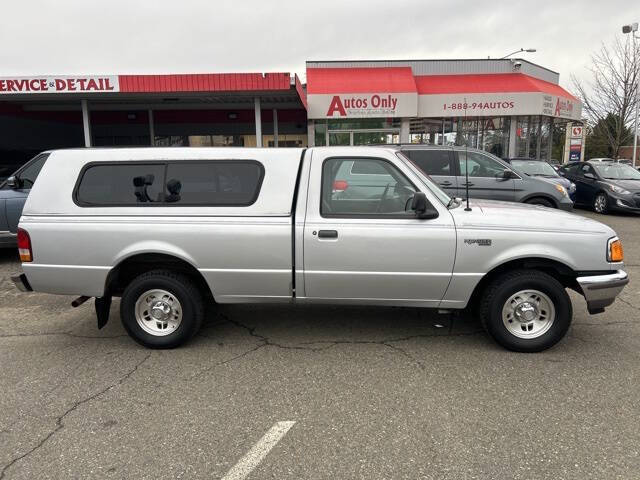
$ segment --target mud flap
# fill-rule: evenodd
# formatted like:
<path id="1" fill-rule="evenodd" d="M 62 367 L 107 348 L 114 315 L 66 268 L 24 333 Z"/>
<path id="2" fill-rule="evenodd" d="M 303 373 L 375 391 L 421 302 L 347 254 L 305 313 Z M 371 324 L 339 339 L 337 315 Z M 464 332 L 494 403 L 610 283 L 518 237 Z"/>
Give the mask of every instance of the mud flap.
<path id="1" fill-rule="evenodd" d="M 111 296 L 107 296 L 103 297 L 95 297 L 95 307 L 97 318 L 97 323 L 98 329 L 101 329 L 107 324 L 109 317 L 112 298 Z"/>

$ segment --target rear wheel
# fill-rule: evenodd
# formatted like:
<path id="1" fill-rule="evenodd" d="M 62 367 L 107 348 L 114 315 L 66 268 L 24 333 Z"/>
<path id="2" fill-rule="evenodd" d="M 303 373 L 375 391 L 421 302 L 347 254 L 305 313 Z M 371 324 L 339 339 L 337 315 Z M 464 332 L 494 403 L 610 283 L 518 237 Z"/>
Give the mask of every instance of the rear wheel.
<path id="1" fill-rule="evenodd" d="M 599 192 L 594 199 L 593 207 L 595 212 L 602 214 L 607 213 L 608 209 L 608 196 L 603 192 Z"/>
<path id="2" fill-rule="evenodd" d="M 128 285 L 123 294 L 120 309 L 123 326 L 135 341 L 148 348 L 174 348 L 188 340 L 199 330 L 204 314 L 204 306 L 201 292 L 188 276 L 164 270 L 157 270 L 140 275 Z"/>
<path id="3" fill-rule="evenodd" d="M 570 299 L 564 288 L 554 277 L 536 270 L 519 270 L 502 275 L 494 280 L 486 289 L 483 295 L 480 308 L 480 316 L 484 327 L 496 342 L 510 350 L 521 352 L 538 352 L 551 347 L 564 337 L 570 325 L 572 317 L 572 307 Z"/>
<path id="4" fill-rule="evenodd" d="M 544 206 L 550 208 L 555 208 L 554 204 L 550 201 L 544 198 L 534 198 L 526 201 L 526 203 L 534 205 L 539 205 Z"/>

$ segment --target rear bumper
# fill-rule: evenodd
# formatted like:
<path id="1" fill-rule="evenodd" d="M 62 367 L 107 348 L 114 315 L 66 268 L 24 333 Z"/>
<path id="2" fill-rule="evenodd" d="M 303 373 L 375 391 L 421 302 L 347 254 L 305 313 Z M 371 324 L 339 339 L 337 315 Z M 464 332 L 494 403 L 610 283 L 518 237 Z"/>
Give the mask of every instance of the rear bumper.
<path id="1" fill-rule="evenodd" d="M 604 308 L 612 304 L 617 296 L 628 282 L 628 274 L 623 270 L 618 270 L 610 274 L 601 275 L 578 277 L 577 282 L 580 286 L 586 301 L 589 313 L 600 313 L 604 311 Z"/>
<path id="2" fill-rule="evenodd" d="M 17 289 L 23 292 L 29 292 L 33 291 L 33 290 L 27 279 L 25 274 L 24 273 L 16 276 L 12 276 L 11 279 Z"/>

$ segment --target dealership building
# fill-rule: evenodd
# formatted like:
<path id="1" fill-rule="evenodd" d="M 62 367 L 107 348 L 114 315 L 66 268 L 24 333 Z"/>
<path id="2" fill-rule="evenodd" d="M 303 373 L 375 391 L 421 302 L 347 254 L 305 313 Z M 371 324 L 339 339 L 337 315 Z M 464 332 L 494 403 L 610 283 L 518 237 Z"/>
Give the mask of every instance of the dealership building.
<path id="1" fill-rule="evenodd" d="M 306 82 L 287 72 L 261 73 L 220 73 L 164 75 L 45 75 L 38 77 L 0 77 L 0 175 L 42 150 L 86 146 L 243 146 L 254 147 L 381 144 L 403 142 L 470 146 L 483 149 L 502 157 L 522 157 L 565 160 L 581 158 L 583 138 L 571 138 L 569 125 L 581 125 L 581 102 L 559 86 L 559 74 L 522 59 L 480 60 L 354 61 L 306 62 Z"/>

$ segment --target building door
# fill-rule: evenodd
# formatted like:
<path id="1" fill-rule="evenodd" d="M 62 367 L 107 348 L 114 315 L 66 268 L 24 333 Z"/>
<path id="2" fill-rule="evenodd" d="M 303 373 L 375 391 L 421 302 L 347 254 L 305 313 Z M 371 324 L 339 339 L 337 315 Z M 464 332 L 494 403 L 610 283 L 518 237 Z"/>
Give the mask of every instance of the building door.
<path id="1" fill-rule="evenodd" d="M 351 136 L 352 136 L 351 132 L 347 131 L 341 131 L 337 132 L 328 132 L 328 146 L 348 146 L 352 144 Z"/>

